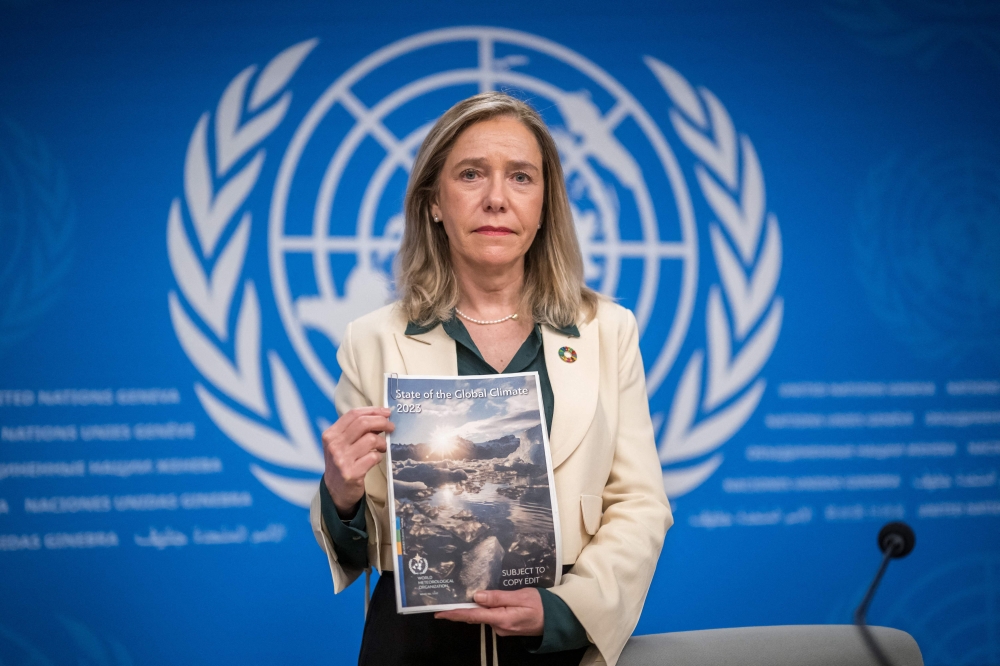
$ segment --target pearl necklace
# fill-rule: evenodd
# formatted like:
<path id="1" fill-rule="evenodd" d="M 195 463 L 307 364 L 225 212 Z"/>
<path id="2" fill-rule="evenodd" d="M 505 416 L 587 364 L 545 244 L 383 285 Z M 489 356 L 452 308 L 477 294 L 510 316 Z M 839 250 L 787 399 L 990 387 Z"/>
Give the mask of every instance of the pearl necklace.
<path id="1" fill-rule="evenodd" d="M 458 315 L 467 320 L 473 323 L 481 325 L 489 325 L 501 323 L 508 320 L 516 320 L 518 316 L 517 312 L 502 318 L 494 320 L 481 320 L 473 318 L 464 313 L 456 307 L 455 310 Z"/>

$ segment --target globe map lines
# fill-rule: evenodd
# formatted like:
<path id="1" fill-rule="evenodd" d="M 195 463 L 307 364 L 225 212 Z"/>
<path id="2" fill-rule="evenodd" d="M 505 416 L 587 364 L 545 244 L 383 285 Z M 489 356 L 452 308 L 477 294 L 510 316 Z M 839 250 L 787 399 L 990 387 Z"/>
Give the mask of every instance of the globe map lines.
<path id="1" fill-rule="evenodd" d="M 387 183 L 398 167 L 408 172 L 416 149 L 430 127 L 422 126 L 400 141 L 381 123 L 381 117 L 415 94 L 406 95 L 403 100 L 385 100 L 369 110 L 352 94 L 344 92 L 340 99 L 355 118 L 356 124 L 330 163 L 316 205 L 313 234 L 309 236 L 284 236 L 281 241 L 283 251 L 313 253 L 321 297 L 331 301 L 338 298 L 327 259 L 330 254 L 351 254 L 357 257 L 359 268 L 370 271 L 372 253 L 385 256 L 398 250 L 399 237 L 374 235 L 375 214 Z M 640 325 L 645 326 L 652 308 L 660 259 L 684 259 L 691 255 L 691 246 L 685 242 L 657 242 L 658 229 L 651 199 L 642 181 L 641 172 L 620 144 L 611 143 L 618 151 L 607 151 L 608 139 L 593 141 L 603 131 L 608 135 L 628 115 L 623 104 L 617 104 L 605 117 L 594 116 L 603 126 L 585 125 L 572 128 L 583 131 L 582 139 L 574 144 L 564 140 L 559 142 L 566 174 L 582 177 L 598 212 L 599 228 L 584 229 L 578 216 L 577 221 L 581 244 L 589 259 L 603 258 L 604 275 L 598 290 L 608 294 L 615 294 L 620 259 L 639 258 L 645 261 L 644 289 L 636 308 Z M 352 150 L 370 133 L 387 153 L 369 180 L 359 211 L 355 236 L 328 234 L 336 182 L 341 178 Z M 610 200 L 602 180 L 588 161 L 588 157 L 597 159 L 634 193 L 644 232 L 653 237 L 648 240 L 621 240 L 618 236 L 617 203 Z M 509 74 L 490 77 L 496 85 L 517 84 L 555 98 L 561 111 L 565 109 L 567 100 L 580 101 L 581 95 L 563 92 L 552 86 Z M 448 73 L 448 81 L 417 80 L 412 85 L 418 94 L 438 85 L 475 82 L 481 70 L 462 70 Z M 558 137 L 572 137 L 575 132 L 555 131 Z"/>
<path id="2" fill-rule="evenodd" d="M 697 282 L 697 245 L 689 197 L 676 161 L 655 124 L 631 95 L 599 68 L 564 47 L 524 33 L 488 28 L 464 28 L 433 31 L 393 44 L 369 56 L 339 78 L 314 105 L 293 138 L 280 169 L 272 205 L 269 254 L 276 301 L 288 336 L 314 381 L 331 400 L 336 383 L 308 339 L 305 329 L 317 330 L 337 348 L 347 322 L 385 303 L 392 292 L 388 263 L 399 247 L 401 214 L 392 215 L 379 234 L 375 234 L 376 217 L 391 180 L 400 168 L 407 176 L 416 150 L 429 128 L 427 123 L 399 139 L 383 122 L 387 115 L 412 99 L 450 87 L 474 85 L 481 90 L 515 88 L 554 102 L 566 125 L 553 125 L 553 134 L 563 133 L 559 148 L 567 176 L 580 180 L 586 201 L 573 197 L 579 239 L 588 264 L 590 283 L 606 294 L 627 298 L 635 310 L 641 334 L 657 309 L 668 308 L 673 314 L 667 337 L 656 358 L 656 367 L 669 368 L 687 331 Z M 284 218 L 290 184 L 304 148 L 320 122 L 336 103 L 345 108 L 354 122 L 327 165 L 316 201 L 311 235 L 284 233 Z M 434 73 L 402 85 L 369 108 L 350 89 L 375 69 L 408 52 L 434 44 L 475 40 L 478 44 L 478 66 Z M 631 116 L 653 148 L 672 186 L 680 227 L 680 241 L 661 241 L 656 209 L 640 168 L 614 133 L 619 124 Z M 586 93 L 565 91 L 544 80 L 509 68 L 530 62 L 527 55 L 516 54 L 495 60 L 492 45 L 498 37 L 526 51 L 533 50 L 557 58 L 579 71 L 613 96 L 611 108 L 603 115 Z M 351 158 L 363 140 L 369 136 L 386 152 L 368 179 L 355 219 L 355 235 L 330 234 L 334 198 Z M 311 254 L 316 283 L 316 292 L 293 295 L 287 278 L 285 255 Z M 641 238 L 620 239 L 617 201 L 613 184 L 596 171 L 597 164 L 631 194 Z M 666 306 L 659 297 L 661 262 L 678 260 L 683 264 L 680 292 Z M 638 294 L 616 294 L 623 259 L 639 259 L 643 265 Z M 352 255 L 356 262 L 339 291 L 334 282 L 331 257 Z M 651 393 L 655 391 L 665 372 L 648 384 Z"/>

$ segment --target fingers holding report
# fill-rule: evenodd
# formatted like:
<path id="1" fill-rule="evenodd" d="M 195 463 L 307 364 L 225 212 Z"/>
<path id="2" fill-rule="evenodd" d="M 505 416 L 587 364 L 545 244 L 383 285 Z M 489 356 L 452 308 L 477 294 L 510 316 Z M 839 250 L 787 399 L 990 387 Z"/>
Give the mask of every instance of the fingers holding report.
<path id="1" fill-rule="evenodd" d="M 322 436 L 325 464 L 324 482 L 339 513 L 344 516 L 349 515 L 365 493 L 364 478 L 369 469 L 378 463 L 386 449 L 385 433 L 393 430 L 395 426 L 389 421 L 390 409 L 375 407 L 364 407 L 348 411 L 324 432 Z"/>

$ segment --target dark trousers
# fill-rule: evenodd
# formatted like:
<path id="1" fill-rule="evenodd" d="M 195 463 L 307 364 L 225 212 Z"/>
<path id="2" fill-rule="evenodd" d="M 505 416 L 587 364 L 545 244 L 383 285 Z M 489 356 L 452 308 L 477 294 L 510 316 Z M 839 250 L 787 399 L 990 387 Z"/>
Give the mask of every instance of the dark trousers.
<path id="1" fill-rule="evenodd" d="M 480 626 L 476 625 L 435 619 L 432 613 L 402 615 L 397 613 L 393 575 L 388 572 L 378 580 L 373 592 L 365 625 L 359 659 L 359 666 L 420 666 L 424 664 L 438 666 L 475 666 L 480 664 Z M 528 651 L 538 646 L 539 637 L 499 637 L 497 642 L 498 660 L 501 666 L 578 666 L 587 648 L 545 654 L 534 654 Z M 492 632 L 487 628 L 487 658 L 492 663 Z"/>

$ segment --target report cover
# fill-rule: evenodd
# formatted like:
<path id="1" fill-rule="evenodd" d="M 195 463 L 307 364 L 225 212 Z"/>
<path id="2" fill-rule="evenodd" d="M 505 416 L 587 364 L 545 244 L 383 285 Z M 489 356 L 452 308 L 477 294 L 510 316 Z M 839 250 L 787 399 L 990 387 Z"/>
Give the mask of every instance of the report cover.
<path id="1" fill-rule="evenodd" d="M 475 607 L 471 597 L 478 590 L 515 590 L 525 587 L 553 587 L 560 579 L 560 533 L 548 438 L 537 372 L 515 374 L 441 377 L 385 375 L 385 393 L 395 430 L 387 439 L 387 467 L 393 546 L 397 559 L 394 571 L 398 613 L 410 613 Z"/>

